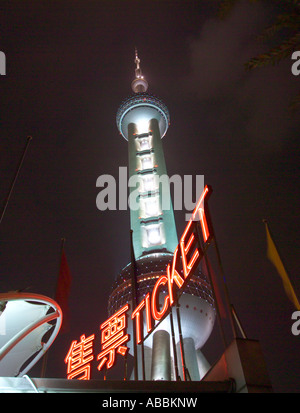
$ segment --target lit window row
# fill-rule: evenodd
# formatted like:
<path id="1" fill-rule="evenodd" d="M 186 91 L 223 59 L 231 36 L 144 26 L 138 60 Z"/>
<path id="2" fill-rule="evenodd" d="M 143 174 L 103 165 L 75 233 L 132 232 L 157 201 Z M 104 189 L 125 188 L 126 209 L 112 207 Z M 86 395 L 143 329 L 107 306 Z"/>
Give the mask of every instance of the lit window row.
<path id="1" fill-rule="evenodd" d="M 146 137 L 148 138 L 143 138 L 139 139 L 139 149 L 140 151 L 149 150 L 150 148 L 150 137 Z"/>
<path id="2" fill-rule="evenodd" d="M 153 156 L 151 155 L 146 155 L 142 157 L 141 158 L 141 169 L 143 170 L 148 169 L 152 169 L 154 165 L 153 158 Z"/>
<path id="3" fill-rule="evenodd" d="M 154 166 L 154 160 L 153 155 L 150 151 L 152 147 L 152 138 L 151 134 L 147 132 L 148 133 L 143 133 L 142 135 L 138 135 L 135 140 L 136 148 L 138 152 L 147 152 L 149 153 L 141 154 L 139 155 L 137 161 L 137 169 L 142 170 L 148 169 L 152 169 Z"/>
<path id="4" fill-rule="evenodd" d="M 157 185 L 154 173 L 150 175 L 147 175 L 141 176 L 142 185 L 141 186 L 141 190 L 144 192 L 150 192 L 156 190 L 158 186 Z"/>
<path id="5" fill-rule="evenodd" d="M 162 213 L 159 200 L 159 194 L 153 194 L 158 188 L 156 177 L 153 173 L 140 174 L 141 183 L 140 188 L 141 193 L 152 192 L 152 196 L 140 197 L 140 218 L 145 219 L 159 217 Z M 153 152 L 152 140 L 152 136 L 149 130 L 149 123 L 144 122 L 141 120 L 137 125 L 139 136 L 136 137 L 136 146 L 138 153 L 137 158 L 137 170 L 142 171 L 153 170 L 155 167 L 155 160 Z M 161 222 L 149 225 L 144 225 L 141 227 L 142 235 L 142 243 L 144 248 L 148 248 L 161 245 L 165 242 L 162 227 L 162 222 Z"/>
<path id="6" fill-rule="evenodd" d="M 150 120 L 141 118 L 136 122 L 137 130 L 138 134 L 150 133 L 149 132 L 149 121 Z"/>
<path id="7" fill-rule="evenodd" d="M 159 203 L 159 198 L 158 194 L 152 196 L 144 198 L 142 196 L 140 199 L 140 217 L 142 218 L 146 218 L 157 217 L 161 215 L 161 211 Z"/>
<path id="8" fill-rule="evenodd" d="M 155 167 L 154 157 L 153 153 L 150 152 L 145 154 L 140 155 L 140 154 L 137 156 L 136 171 L 142 171 L 140 172 L 151 170 L 153 170 L 156 166 Z"/>
<path id="9" fill-rule="evenodd" d="M 143 233 L 142 239 L 143 247 L 147 248 L 160 245 L 164 243 L 165 242 L 162 227 L 163 224 L 161 222 L 156 224 L 146 225 L 142 227 Z"/>

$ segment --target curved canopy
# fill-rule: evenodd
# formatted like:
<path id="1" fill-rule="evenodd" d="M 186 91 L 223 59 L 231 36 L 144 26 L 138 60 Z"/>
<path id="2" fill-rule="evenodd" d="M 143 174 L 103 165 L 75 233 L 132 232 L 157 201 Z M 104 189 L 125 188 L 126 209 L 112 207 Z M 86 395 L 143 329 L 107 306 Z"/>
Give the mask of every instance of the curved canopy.
<path id="1" fill-rule="evenodd" d="M 8 293 L 0 294 L 0 376 L 22 376 L 28 372 L 32 367 L 45 353 L 55 339 L 60 329 L 62 322 L 62 312 L 58 304 L 53 300 L 43 295 L 26 293 L 10 292 Z M 52 333 L 47 335 L 47 339 L 44 338 L 46 332 L 52 328 Z"/>

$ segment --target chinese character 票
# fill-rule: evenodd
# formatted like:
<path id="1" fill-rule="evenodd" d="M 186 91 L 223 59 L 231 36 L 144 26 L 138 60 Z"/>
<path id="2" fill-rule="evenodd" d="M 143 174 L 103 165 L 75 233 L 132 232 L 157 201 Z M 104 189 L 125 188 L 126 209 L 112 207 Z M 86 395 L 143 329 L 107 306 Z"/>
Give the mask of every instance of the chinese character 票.
<path id="1" fill-rule="evenodd" d="M 94 334 L 86 338 L 84 334 L 80 338 L 81 342 L 74 341 L 72 342 L 69 350 L 64 362 L 68 365 L 67 370 L 67 378 L 72 379 L 77 376 L 82 375 L 77 379 L 82 380 L 90 380 L 90 361 L 94 359 L 92 346 L 95 336 Z"/>
<path id="2" fill-rule="evenodd" d="M 115 352 L 116 352 L 124 356 L 128 349 L 124 344 L 129 340 L 129 336 L 126 332 L 127 324 L 127 317 L 126 312 L 129 308 L 129 304 L 127 304 L 119 310 L 100 326 L 101 334 L 101 352 L 97 358 L 100 362 L 98 368 L 100 371 L 106 362 L 107 369 L 110 369 L 114 365 L 115 359 Z"/>

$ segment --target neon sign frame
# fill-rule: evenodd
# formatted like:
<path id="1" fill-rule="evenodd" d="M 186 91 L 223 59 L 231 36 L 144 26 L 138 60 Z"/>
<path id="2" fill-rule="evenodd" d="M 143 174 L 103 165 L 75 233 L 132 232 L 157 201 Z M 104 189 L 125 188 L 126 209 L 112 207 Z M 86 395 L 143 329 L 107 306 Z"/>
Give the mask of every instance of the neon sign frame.
<path id="1" fill-rule="evenodd" d="M 194 273 L 204 255 L 206 249 L 210 243 L 213 237 L 213 231 L 207 207 L 207 201 L 212 191 L 211 187 L 206 185 L 195 207 L 191 217 L 175 250 L 173 256 L 172 264 L 166 267 L 166 274 L 160 276 L 153 287 L 151 295 L 148 293 L 145 298 L 141 301 L 132 313 L 131 317 L 136 323 L 136 343 L 139 344 L 146 339 L 154 330 L 169 314 L 171 309 L 177 302 L 187 283 Z M 161 310 L 157 310 L 157 299 L 159 295 L 159 288 L 166 285 L 168 288 L 168 295 L 165 296 L 163 305 Z M 145 308 L 146 317 L 147 335 L 142 339 L 141 311 Z M 201 241 L 198 226 L 199 221 L 201 225 L 202 243 Z M 154 325 L 153 320 L 159 321 Z M 175 291 L 175 284 L 179 293 Z M 196 218 L 199 213 L 199 220 Z"/>
<path id="2" fill-rule="evenodd" d="M 144 298 L 136 307 L 132 312 L 131 317 L 133 324 L 135 321 L 135 340 L 137 345 L 141 344 L 169 314 L 172 308 L 178 301 L 180 296 L 189 280 L 192 276 L 204 256 L 205 252 L 214 236 L 207 206 L 207 202 L 212 192 L 211 186 L 206 185 L 200 197 L 176 248 L 173 255 L 172 263 L 167 265 L 166 270 L 166 274 L 161 275 L 156 282 L 151 293 L 149 291 Z M 127 311 L 131 308 L 129 302 L 100 325 L 102 350 L 96 360 L 101 360 L 97 370 L 101 370 L 105 364 L 107 369 L 113 368 L 116 360 L 115 353 L 125 356 L 128 349 L 126 345 L 130 338 L 127 332 Z M 77 341 L 73 341 L 65 361 L 68 365 L 68 379 L 75 377 L 79 372 L 75 372 L 72 374 L 70 366 L 72 361 L 76 364 L 76 357 L 71 360 L 70 355 L 73 348 L 77 345 Z M 167 286 L 168 293 L 164 298 L 162 309 L 158 309 L 158 300 L 160 287 Z M 84 356 L 90 356 L 84 361 L 89 362 L 94 358 L 91 354 L 93 350 L 89 350 Z M 147 335 L 143 338 L 144 324 L 142 312 L 145 312 L 146 329 Z M 89 379 L 89 374 L 90 368 L 88 363 L 86 374 L 79 379 Z M 81 335 L 81 341 L 85 340 L 85 335 Z M 81 356 L 81 365 L 85 364 L 83 361 L 83 356 Z M 93 340 L 95 336 L 93 335 L 87 339 Z M 90 349 L 91 344 L 83 349 Z"/>

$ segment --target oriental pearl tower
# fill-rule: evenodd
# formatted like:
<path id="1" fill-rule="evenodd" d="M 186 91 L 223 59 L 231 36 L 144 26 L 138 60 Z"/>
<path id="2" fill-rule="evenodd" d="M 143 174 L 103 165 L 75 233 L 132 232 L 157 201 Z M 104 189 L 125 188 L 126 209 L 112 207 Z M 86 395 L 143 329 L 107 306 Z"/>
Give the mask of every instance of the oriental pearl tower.
<path id="1" fill-rule="evenodd" d="M 167 265 L 172 263 L 173 255 L 178 243 L 172 202 L 163 202 L 167 197 L 170 201 L 170 188 L 160 184 L 160 177 L 167 175 L 162 139 L 166 135 L 170 122 L 169 111 L 161 99 L 147 92 L 148 84 L 142 72 L 139 56 L 135 50 L 135 76 L 131 84 L 133 94 L 122 102 L 117 112 L 116 121 L 120 134 L 128 143 L 128 153 L 129 181 L 137 183 L 135 187 L 129 186 L 129 199 L 134 190 L 134 205 L 130 207 L 130 221 L 132 237 L 132 251 L 135 270 L 136 293 L 137 301 L 142 300 L 148 292 L 152 290 L 158 278 L 166 272 Z M 185 380 L 187 374 L 189 379 L 194 381 L 201 380 L 209 366 L 201 351 L 212 331 L 215 320 L 214 303 L 210 283 L 203 273 L 198 269 L 189 281 L 184 292 L 180 297 L 177 312 L 173 308 L 171 313 L 172 321 L 168 315 L 147 338 L 146 325 L 144 331 L 143 355 L 139 347 L 138 379 L 155 380 Z M 132 269 L 133 262 L 129 262 L 120 272 L 114 281 L 108 303 L 109 317 L 128 302 L 133 309 Z M 128 345 L 130 354 L 134 354 L 133 322 L 129 316 L 128 327 L 131 339 Z M 163 304 L 167 289 L 161 288 L 158 303 Z M 143 374 L 141 370 L 144 365 Z"/>

